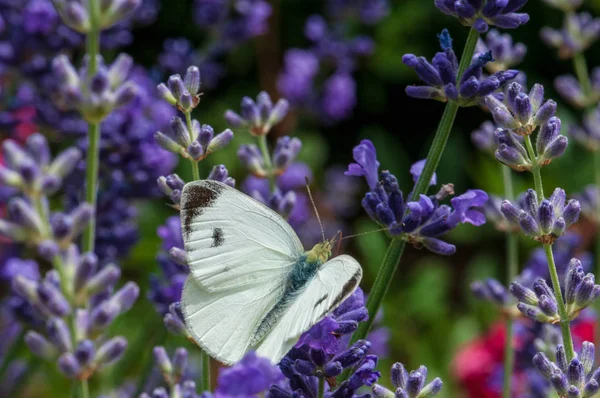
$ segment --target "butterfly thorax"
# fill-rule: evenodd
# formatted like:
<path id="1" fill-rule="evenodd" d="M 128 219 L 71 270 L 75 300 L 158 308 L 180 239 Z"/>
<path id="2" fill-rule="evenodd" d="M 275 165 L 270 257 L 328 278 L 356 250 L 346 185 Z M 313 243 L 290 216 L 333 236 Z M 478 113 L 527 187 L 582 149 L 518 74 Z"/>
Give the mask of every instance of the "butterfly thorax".
<path id="1" fill-rule="evenodd" d="M 315 262 L 319 262 L 322 264 L 326 262 L 331 256 L 331 252 L 332 244 L 330 241 L 325 241 L 314 246 L 311 250 L 306 252 L 306 258 L 309 263 Z"/>

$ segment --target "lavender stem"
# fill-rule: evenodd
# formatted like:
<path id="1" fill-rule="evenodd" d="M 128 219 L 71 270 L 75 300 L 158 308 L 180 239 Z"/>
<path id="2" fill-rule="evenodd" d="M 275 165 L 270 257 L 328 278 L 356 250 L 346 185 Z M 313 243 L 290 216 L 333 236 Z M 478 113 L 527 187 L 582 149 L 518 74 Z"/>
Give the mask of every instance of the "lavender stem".
<path id="1" fill-rule="evenodd" d="M 264 163 L 268 176 L 270 187 L 270 189 L 273 193 L 275 186 L 275 178 L 272 164 L 270 155 L 268 149 L 266 135 L 263 134 L 257 137 L 259 149 L 261 150 L 262 155 Z"/>
<path id="2" fill-rule="evenodd" d="M 505 322 L 506 336 L 504 354 L 504 367 L 503 398 L 510 398 L 512 390 L 512 377 L 514 362 L 513 331 L 513 316 L 507 313 Z M 510 230 L 506 232 L 506 273 L 507 283 L 509 284 L 516 278 L 518 271 L 518 236 Z M 511 168 L 501 165 L 503 175 L 504 189 L 505 197 L 510 200 L 514 200 L 514 193 Z"/>
<path id="3" fill-rule="evenodd" d="M 188 112 L 184 112 L 186 120 L 187 127 L 190 137 L 190 141 L 193 141 L 193 130 L 191 116 L 191 111 L 186 111 Z M 199 170 L 199 166 L 197 161 L 193 160 L 190 160 L 192 166 L 192 170 L 193 180 L 194 181 L 200 180 Z"/>

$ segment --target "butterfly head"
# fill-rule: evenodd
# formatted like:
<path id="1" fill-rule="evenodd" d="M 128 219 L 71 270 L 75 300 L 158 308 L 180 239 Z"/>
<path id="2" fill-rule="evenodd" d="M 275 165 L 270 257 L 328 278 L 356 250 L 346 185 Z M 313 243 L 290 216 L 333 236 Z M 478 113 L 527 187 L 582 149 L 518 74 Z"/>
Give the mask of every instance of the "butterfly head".
<path id="1" fill-rule="evenodd" d="M 323 263 L 327 261 L 331 257 L 333 244 L 333 240 L 329 241 L 327 240 L 323 242 L 315 245 L 311 250 L 306 253 L 308 262 L 314 262 L 319 261 L 317 262 Z"/>

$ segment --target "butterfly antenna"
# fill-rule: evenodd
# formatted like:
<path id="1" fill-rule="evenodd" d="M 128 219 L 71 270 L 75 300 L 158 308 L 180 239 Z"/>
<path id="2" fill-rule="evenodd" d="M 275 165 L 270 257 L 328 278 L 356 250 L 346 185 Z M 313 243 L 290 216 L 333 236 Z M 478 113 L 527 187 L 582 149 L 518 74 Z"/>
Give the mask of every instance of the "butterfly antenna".
<path id="1" fill-rule="evenodd" d="M 339 238 L 341 239 L 339 240 L 347 239 L 360 236 L 367 235 L 372 233 L 384 231 L 388 231 L 390 229 L 388 228 L 382 228 L 380 229 L 374 230 L 361 233 L 347 236 Z"/>
<path id="2" fill-rule="evenodd" d="M 309 198 L 313 207 L 317 220 L 319 224 L 322 236 L 323 242 L 325 242 L 326 241 L 324 229 L 316 206 L 309 186 L 309 181 L 308 177 L 305 177 L 306 186 Z"/>

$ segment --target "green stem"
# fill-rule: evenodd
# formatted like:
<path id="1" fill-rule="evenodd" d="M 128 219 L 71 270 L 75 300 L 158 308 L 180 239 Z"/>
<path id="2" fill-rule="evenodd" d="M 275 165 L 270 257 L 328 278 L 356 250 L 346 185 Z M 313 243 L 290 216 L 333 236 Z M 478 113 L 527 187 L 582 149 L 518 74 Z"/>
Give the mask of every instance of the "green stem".
<path id="1" fill-rule="evenodd" d="M 514 363 L 513 328 L 513 319 L 511 314 L 507 314 L 505 324 L 506 336 L 506 340 L 504 352 L 504 369 L 503 392 L 503 398 L 510 398 L 512 390 L 512 376 Z M 510 231 L 506 231 L 506 283 L 509 284 L 516 278 L 518 271 L 518 236 Z M 503 175 L 504 187 L 504 192 L 505 198 L 510 200 L 514 199 L 514 192 L 512 178 L 512 172 L 510 168 L 501 165 Z"/>
<path id="2" fill-rule="evenodd" d="M 96 205 L 97 201 L 97 192 L 99 168 L 100 130 L 100 123 L 89 123 L 88 128 L 88 148 L 86 162 L 86 188 L 85 201 L 93 207 L 94 211 L 89 223 L 84 231 L 83 237 L 82 248 L 82 252 L 93 252 L 95 244 Z"/>
<path id="3" fill-rule="evenodd" d="M 100 133 L 100 123 L 90 123 L 88 125 L 88 147 L 86 163 L 86 192 L 85 199 L 93 208 L 94 212 L 92 217 L 84 232 L 82 246 L 82 252 L 93 252 L 95 240 L 95 214 L 97 198 L 97 191 L 99 167 Z M 90 19 L 90 30 L 87 35 L 86 40 L 86 53 L 89 58 L 89 62 L 87 72 L 90 79 L 97 71 L 97 55 L 99 54 L 100 40 L 100 5 L 98 0 L 89 0 L 88 7 Z"/>
<path id="4" fill-rule="evenodd" d="M 353 334 L 351 340 L 351 344 L 361 339 L 365 339 L 367 335 L 372 323 L 393 280 L 393 276 L 400 260 L 405 247 L 406 242 L 401 239 L 392 239 L 386 253 L 367 300 L 366 307 L 370 316 L 366 321 L 360 323 L 358 328 Z"/>
<path id="5" fill-rule="evenodd" d="M 552 251 L 552 244 L 544 244 L 543 246 L 547 259 L 549 271 L 552 282 L 553 288 L 557 303 L 560 320 L 560 326 L 568 363 L 575 356 L 570 327 L 570 322 L 561 290 L 560 283 Z M 533 164 L 532 171 L 534 181 L 535 189 L 537 193 L 539 204 L 544 198 L 544 194 L 540 167 L 537 163 L 536 156 L 530 137 L 526 135 L 525 139 L 526 149 Z"/>
<path id="6" fill-rule="evenodd" d="M 210 360 L 210 356 L 203 352 L 201 352 L 201 363 L 202 373 L 201 378 L 202 376 L 202 382 L 201 391 L 211 391 Z"/>
<path id="7" fill-rule="evenodd" d="M 184 112 L 185 115 L 187 127 L 190 137 L 190 141 L 194 141 L 193 134 L 193 129 L 192 125 L 191 112 Z M 193 180 L 195 181 L 200 180 L 199 167 L 199 166 L 198 162 L 190 159 L 191 167 L 192 165 L 192 170 Z"/>
<path id="8" fill-rule="evenodd" d="M 575 71 L 578 80 L 581 86 L 583 92 L 586 98 L 593 92 L 593 87 L 590 78 L 585 57 L 583 53 L 576 53 L 573 58 L 573 67 Z"/>
<path id="9" fill-rule="evenodd" d="M 562 294 L 558 275 L 552 251 L 552 245 L 548 244 L 544 244 L 543 246 L 547 258 L 550 275 L 552 281 L 554 293 L 556 297 L 560 319 L 560 326 L 568 364 L 575 356 L 575 354 L 570 327 L 570 322 Z"/>
<path id="10" fill-rule="evenodd" d="M 80 383 L 80 397 L 83 398 L 89 398 L 89 392 L 88 381 L 86 380 L 81 380 Z"/>
<path id="11" fill-rule="evenodd" d="M 362 322 L 352 336 L 351 343 L 355 342 L 360 339 L 365 339 L 373 320 L 378 312 L 384 297 L 392 282 L 394 274 L 402 256 L 406 242 L 400 239 L 392 239 L 367 300 L 367 307 L 370 317 L 366 322 Z M 444 152 L 459 106 L 455 101 L 448 101 L 433 140 L 422 172 L 413 190 L 412 198 L 416 198 L 421 194 L 425 194 L 429 187 L 429 183 L 435 171 Z M 471 28 L 461 58 L 457 79 L 458 81 L 472 60 L 479 34 L 475 29 Z"/>
<path id="12" fill-rule="evenodd" d="M 257 137 L 258 145 L 262 155 L 264 163 L 267 173 L 270 185 L 270 190 L 273 191 L 275 187 L 275 177 L 273 167 L 271 160 L 270 154 L 268 150 L 266 135 L 261 135 Z"/>
<path id="13" fill-rule="evenodd" d="M 529 157 L 533 165 L 531 172 L 533 176 L 535 189 L 538 197 L 538 201 L 542 201 L 544 197 L 544 193 L 541 174 L 541 167 L 537 163 L 537 157 L 534 149 L 532 144 L 530 136 L 525 136 L 524 140 Z"/>
<path id="14" fill-rule="evenodd" d="M 318 398 L 323 398 L 325 395 L 325 378 L 322 374 L 319 378 L 318 391 Z"/>

